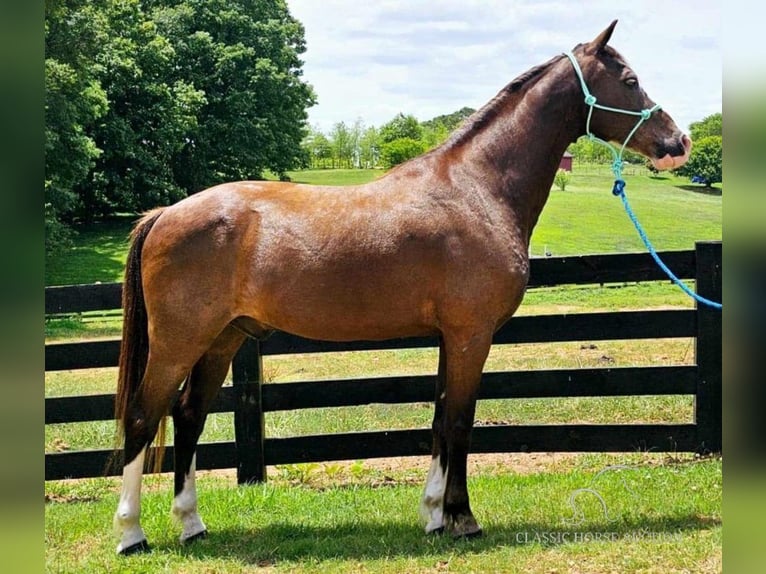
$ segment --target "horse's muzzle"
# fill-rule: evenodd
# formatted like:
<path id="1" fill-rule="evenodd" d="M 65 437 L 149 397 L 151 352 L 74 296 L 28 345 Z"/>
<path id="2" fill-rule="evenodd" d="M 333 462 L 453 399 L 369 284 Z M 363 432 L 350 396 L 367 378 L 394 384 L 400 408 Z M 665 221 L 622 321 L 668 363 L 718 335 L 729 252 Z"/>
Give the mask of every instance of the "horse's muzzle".
<path id="1" fill-rule="evenodd" d="M 685 134 L 680 134 L 671 145 L 663 146 L 655 158 L 651 160 L 654 166 L 658 170 L 671 170 L 680 167 L 686 163 L 689 158 L 692 146 L 692 140 Z"/>

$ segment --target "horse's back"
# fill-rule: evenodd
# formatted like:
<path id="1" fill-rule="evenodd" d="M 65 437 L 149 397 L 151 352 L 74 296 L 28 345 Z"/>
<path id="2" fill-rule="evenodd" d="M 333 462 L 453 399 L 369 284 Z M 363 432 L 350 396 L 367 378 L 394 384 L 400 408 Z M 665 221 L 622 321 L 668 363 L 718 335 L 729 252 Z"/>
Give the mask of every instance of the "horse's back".
<path id="1" fill-rule="evenodd" d="M 338 340 L 379 339 L 437 333 L 445 320 L 469 321 L 468 310 L 479 319 L 483 305 L 493 315 L 507 302 L 501 301 L 520 280 L 512 278 L 498 282 L 493 276 L 509 265 L 505 253 L 488 239 L 498 236 L 498 245 L 508 239 L 487 222 L 465 217 L 474 211 L 449 200 L 449 192 L 421 180 L 405 185 L 396 180 L 351 187 L 322 187 L 279 182 L 239 182 L 214 187 L 168 208 L 155 226 L 156 241 L 148 246 L 155 261 L 148 263 L 148 280 L 165 286 L 160 297 L 166 307 L 173 293 L 182 293 L 218 312 L 215 320 L 228 322 L 239 316 L 251 317 L 266 329 L 274 328 L 313 338 Z"/>

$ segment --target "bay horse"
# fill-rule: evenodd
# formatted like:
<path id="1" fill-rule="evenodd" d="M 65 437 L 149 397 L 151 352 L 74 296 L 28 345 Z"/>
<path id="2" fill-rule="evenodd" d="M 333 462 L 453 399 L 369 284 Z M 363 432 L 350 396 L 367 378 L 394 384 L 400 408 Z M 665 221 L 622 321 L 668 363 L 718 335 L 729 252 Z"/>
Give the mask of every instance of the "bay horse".
<path id="1" fill-rule="evenodd" d="M 181 543 L 205 536 L 207 529 L 198 513 L 195 480 L 195 449 L 209 409 L 226 376 L 233 357 L 247 336 L 262 337 L 277 329 L 303 337 L 331 341 L 376 340 L 414 336 L 437 336 L 439 341 L 431 463 L 421 505 L 426 530 L 464 538 L 482 533 L 469 505 L 466 464 L 479 384 L 494 332 L 512 316 L 522 300 L 529 274 L 528 245 L 565 149 L 587 130 L 605 141 L 623 141 L 631 134 L 630 148 L 650 158 L 658 169 L 676 168 L 687 160 L 692 142 L 663 110 L 654 112 L 633 134 L 634 118 L 602 109 L 589 110 L 572 61 L 560 54 L 514 79 L 440 146 L 401 165 L 369 184 L 340 188 L 280 182 L 246 181 L 222 184 L 145 215 L 133 230 L 124 283 L 124 320 L 115 415 L 124 440 L 123 485 L 114 521 L 120 537 L 117 552 L 124 554 L 149 549 L 140 520 L 140 490 L 148 450 L 167 414 L 172 414 L 175 442 L 175 485 L 172 513 L 181 521 Z M 591 42 L 579 44 L 572 51 L 586 84 L 602 105 L 628 110 L 646 110 L 654 106 L 624 58 L 608 44 L 617 21 L 613 22 Z"/>

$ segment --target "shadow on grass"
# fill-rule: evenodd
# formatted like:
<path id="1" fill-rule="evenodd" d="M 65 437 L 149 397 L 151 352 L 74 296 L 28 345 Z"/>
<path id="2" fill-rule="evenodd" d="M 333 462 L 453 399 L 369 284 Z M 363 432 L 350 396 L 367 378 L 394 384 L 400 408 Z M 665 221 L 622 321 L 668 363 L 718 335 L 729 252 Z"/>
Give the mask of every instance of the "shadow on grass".
<path id="1" fill-rule="evenodd" d="M 700 194 L 714 196 L 722 196 L 722 188 L 716 187 L 707 187 L 700 185 L 687 184 L 689 185 L 677 185 L 674 187 L 685 191 L 689 191 Z"/>
<path id="2" fill-rule="evenodd" d="M 662 540 L 680 543 L 684 534 L 710 529 L 721 524 L 721 519 L 690 514 L 681 516 L 622 520 L 605 526 L 584 524 L 581 528 L 557 528 L 547 524 L 524 522 L 514 526 L 491 526 L 482 537 L 466 540 L 437 535 L 425 535 L 421 527 L 414 523 L 389 522 L 385 523 L 349 523 L 323 527 L 301 525 L 297 523 L 279 523 L 262 528 L 227 528 L 211 532 L 207 538 L 180 548 L 181 554 L 190 558 L 205 558 L 234 559 L 244 563 L 265 566 L 284 561 L 369 560 L 397 557 L 424 557 L 442 555 L 446 551 L 457 549 L 463 554 L 479 554 L 500 547 L 518 547 L 533 544 L 545 547 L 552 547 L 591 542 Z M 179 552 L 179 546 L 157 544 L 154 552 Z"/>

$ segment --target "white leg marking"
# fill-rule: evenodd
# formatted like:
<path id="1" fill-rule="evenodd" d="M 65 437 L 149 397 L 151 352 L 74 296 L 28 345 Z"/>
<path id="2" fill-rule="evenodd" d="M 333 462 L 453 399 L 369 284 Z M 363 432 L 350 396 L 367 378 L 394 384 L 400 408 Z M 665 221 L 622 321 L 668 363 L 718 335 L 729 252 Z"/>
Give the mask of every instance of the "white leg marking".
<path id="1" fill-rule="evenodd" d="M 140 503 L 142 478 L 146 449 L 144 448 L 136 458 L 124 467 L 122 489 L 120 498 L 114 518 L 114 527 L 120 539 L 120 543 L 117 547 L 117 554 L 130 547 L 147 539 L 140 525 Z"/>
<path id="2" fill-rule="evenodd" d="M 173 516 L 181 522 L 183 529 L 179 540 L 183 542 L 196 535 L 206 531 L 206 527 L 199 516 L 197 509 L 197 498 L 195 474 L 196 468 L 196 453 L 192 458 L 188 474 L 185 477 L 184 485 L 182 491 L 174 498 L 171 510 Z"/>
<path id="3" fill-rule="evenodd" d="M 447 481 L 447 472 L 442 470 L 440 457 L 434 457 L 432 461 L 427 478 L 424 492 L 420 507 L 420 515 L 426 523 L 425 532 L 430 533 L 444 526 L 443 502 Z"/>

